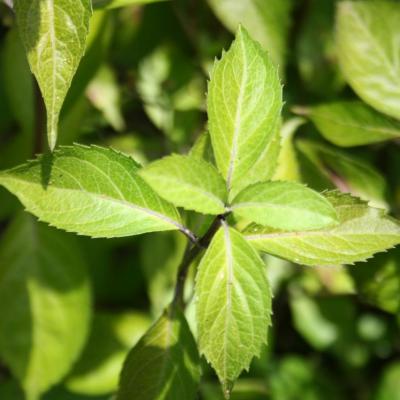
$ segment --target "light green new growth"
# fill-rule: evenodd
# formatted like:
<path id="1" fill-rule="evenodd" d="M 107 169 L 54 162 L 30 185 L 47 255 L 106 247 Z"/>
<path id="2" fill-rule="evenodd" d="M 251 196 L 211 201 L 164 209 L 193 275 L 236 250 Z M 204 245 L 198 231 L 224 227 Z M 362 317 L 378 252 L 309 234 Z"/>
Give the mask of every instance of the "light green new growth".
<path id="1" fill-rule="evenodd" d="M 331 142 L 339 146 L 347 147 L 370 144 L 400 137 L 400 123 L 380 113 L 369 107 L 365 103 L 358 101 L 342 101 L 338 102 L 317 105 L 309 108 L 306 113 L 324 137 Z"/>
<path id="2" fill-rule="evenodd" d="M 247 240 L 259 250 L 303 265 L 328 265 L 349 264 L 359 261 L 364 261 L 378 252 L 384 251 L 400 243 L 400 223 L 387 215 L 384 210 L 371 207 L 366 203 L 348 194 L 344 194 L 337 191 L 325 193 L 325 196 L 335 208 L 339 219 L 339 224 L 331 228 L 327 228 L 322 230 L 286 232 L 254 225 L 246 229 L 245 234 Z"/>
<path id="3" fill-rule="evenodd" d="M 27 400 L 38 400 L 44 392 L 57 383 L 66 375 L 79 355 L 85 342 L 90 324 L 90 289 L 89 280 L 80 250 L 75 243 L 74 238 L 36 222 L 30 215 L 22 214 L 12 223 L 6 232 L 0 251 L 0 356 L 7 364 L 24 389 Z"/>
<path id="4" fill-rule="evenodd" d="M 196 398 L 197 386 L 200 380 L 200 362 L 196 344 L 183 314 L 177 310 L 167 310 L 148 331 L 131 351 L 127 358 L 121 374 L 119 391 L 116 400 L 130 400 L 134 399 L 147 400 L 172 400 L 185 399 L 190 400 Z"/>
<path id="5" fill-rule="evenodd" d="M 15 0 L 14 5 L 20 34 L 26 50 L 30 67 L 37 80 L 45 102 L 47 113 L 47 132 L 50 149 L 53 150 L 56 144 L 59 114 L 73 77 L 84 53 L 86 39 L 88 32 L 91 13 L 91 0 Z"/>
<path id="6" fill-rule="evenodd" d="M 400 65 L 398 61 L 400 57 L 400 42 L 398 38 L 400 34 L 400 3 L 396 1 L 344 1 L 338 3 L 337 22 L 336 30 L 339 61 L 347 81 L 356 93 L 367 103 L 378 110 L 400 120 Z"/>
<path id="7" fill-rule="evenodd" d="M 268 56 L 257 43 L 252 40 L 244 28 L 239 27 L 235 40 L 228 52 L 224 54 L 221 60 L 215 63 L 209 84 L 207 107 L 208 111 L 210 134 L 217 165 L 227 182 L 227 186 L 229 190 L 235 187 L 248 174 L 252 167 L 262 159 L 274 166 L 278 155 L 277 151 L 274 159 L 265 159 L 265 153 L 275 132 L 280 116 L 282 104 L 282 90 L 276 69 Z M 255 176 L 253 182 L 246 182 L 246 185 L 259 181 L 260 176 Z"/>
<path id="8" fill-rule="evenodd" d="M 255 250 L 248 244 L 240 233 L 223 223 L 222 227 L 218 230 L 199 265 L 195 289 L 199 346 L 200 352 L 204 354 L 215 370 L 224 388 L 225 394 L 228 398 L 234 382 L 243 370 L 248 368 L 253 357 L 260 354 L 261 346 L 267 342 L 267 328 L 270 323 L 271 305 L 271 295 L 268 282 L 265 274 L 265 265 Z"/>
<path id="9" fill-rule="evenodd" d="M 53 154 L 41 157 L 36 160 L 10 170 L 0 173 L 0 183 L 18 197 L 27 210 L 42 220 L 62 229 L 94 237 L 114 237 L 135 235 L 147 232 L 184 229 L 181 223 L 180 216 L 174 206 L 159 197 L 138 174 L 139 165 L 129 157 L 105 148 L 76 145 L 71 147 L 62 147 Z"/>
<path id="10" fill-rule="evenodd" d="M 167 200 L 178 206 L 191 210 L 206 214 L 223 214 L 225 210 L 225 205 L 227 198 L 227 192 L 225 183 L 222 177 L 213 165 L 199 158 L 174 154 L 156 161 L 141 169 L 139 173 L 158 194 Z"/>
<path id="11" fill-rule="evenodd" d="M 286 230 L 297 230 L 295 229 L 307 230 L 320 228 L 336 224 L 337 220 L 336 211 L 329 202 L 323 196 L 316 192 L 299 183 L 293 182 L 278 182 L 272 182 L 258 183 L 248 187 L 238 194 L 234 200 L 231 209 L 235 215 L 256 223 L 269 226 L 274 228 Z"/>

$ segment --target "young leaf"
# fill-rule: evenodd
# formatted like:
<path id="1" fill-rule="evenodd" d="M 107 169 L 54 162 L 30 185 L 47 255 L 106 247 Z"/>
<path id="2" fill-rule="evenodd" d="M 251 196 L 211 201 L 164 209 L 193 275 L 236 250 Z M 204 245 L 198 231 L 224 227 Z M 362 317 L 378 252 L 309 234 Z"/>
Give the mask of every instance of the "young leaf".
<path id="1" fill-rule="evenodd" d="M 63 102 L 80 61 L 84 53 L 86 37 L 88 33 L 89 21 L 91 13 L 91 0 L 71 0 L 66 2 L 59 0 L 15 0 L 14 5 L 20 34 L 27 53 L 30 66 L 39 84 L 47 108 L 47 130 L 50 149 L 54 149 L 57 138 L 57 130 L 59 115 Z"/>
<path id="2" fill-rule="evenodd" d="M 258 249 L 288 260 L 305 265 L 326 265 L 349 264 L 359 261 L 364 261 L 378 252 L 384 251 L 400 243 L 400 223 L 387 215 L 384 210 L 370 207 L 364 202 L 352 196 L 335 191 L 326 192 L 326 197 L 336 210 L 339 220 L 339 225 L 321 230 L 311 231 L 285 232 L 253 225 L 246 229 L 245 234 L 247 240 Z"/>
<path id="3" fill-rule="evenodd" d="M 68 371 L 79 354 L 86 338 L 90 320 L 90 288 L 87 274 L 80 251 L 72 237 L 37 222 L 27 214 L 22 214 L 14 221 L 5 234 L 0 249 L 0 356 L 20 382 L 26 393 L 26 400 L 36 400 L 50 387 L 61 380 Z"/>
<path id="4" fill-rule="evenodd" d="M 265 274 L 265 265 L 257 253 L 244 239 L 240 233 L 224 224 L 215 235 L 199 266 L 195 291 L 197 299 L 197 321 L 200 353 L 204 354 L 215 370 L 224 388 L 225 395 L 228 396 L 235 381 L 243 370 L 248 368 L 253 357 L 260 354 L 261 346 L 266 343 L 268 326 L 270 322 L 271 306 L 271 295 L 268 282 Z"/>
<path id="5" fill-rule="evenodd" d="M 209 128 L 217 165 L 227 182 L 228 189 L 234 187 L 265 154 L 265 150 L 274 135 L 282 104 L 282 92 L 277 71 L 266 53 L 261 49 L 260 45 L 252 40 L 244 28 L 239 27 L 235 40 L 231 47 L 214 66 L 209 84 L 208 103 Z M 275 159 L 268 160 L 270 164 L 276 164 L 277 154 Z"/>
<path id="6" fill-rule="evenodd" d="M 397 39 L 400 34 L 400 27 L 398 23 L 400 19 L 400 3 L 393 1 L 363 1 L 359 2 L 351 1 L 344 1 L 338 3 L 337 24 L 336 29 L 337 33 L 338 55 L 341 66 L 346 79 L 357 94 L 367 103 L 378 110 L 396 118 L 400 119 L 400 65 L 398 61 L 400 54 L 400 43 Z"/>
<path id="7" fill-rule="evenodd" d="M 139 5 L 153 3 L 163 1 L 168 1 L 166 0 L 92 0 L 93 2 L 93 7 L 96 9 L 110 9 L 134 5 Z"/>
<path id="8" fill-rule="evenodd" d="M 267 1 L 263 0 L 207 0 L 210 6 L 221 21 L 233 34 L 241 22 L 255 39 L 260 42 L 263 47 L 270 52 L 272 58 L 275 64 L 283 67 L 285 63 L 286 53 L 286 47 L 290 24 L 290 14 L 292 6 L 291 0 L 271 0 Z"/>
<path id="9" fill-rule="evenodd" d="M 189 210 L 194 210 L 206 214 L 220 214 L 224 213 L 227 194 L 225 182 L 213 165 L 201 159 L 194 157 L 175 154 L 156 161 L 141 169 L 139 173 L 156 192 L 162 197 L 176 205 Z"/>
<path id="10" fill-rule="evenodd" d="M 338 102 L 322 104 L 310 108 L 306 113 L 318 129 L 325 139 L 339 146 L 347 147 L 370 144 L 400 137 L 400 123 L 387 117 L 364 104 L 358 101 L 342 101 Z"/>
<path id="11" fill-rule="evenodd" d="M 192 399 L 196 397 L 197 386 L 200 379 L 200 361 L 195 342 L 183 314 L 177 311 L 167 310 L 148 331 L 131 351 L 127 358 L 121 374 L 119 391 L 115 400 L 130 400 L 134 399 L 147 400 L 163 400 Z"/>
<path id="12" fill-rule="evenodd" d="M 147 232 L 179 229 L 183 230 L 178 212 L 174 207 L 159 197 L 138 174 L 139 166 L 133 159 L 109 149 L 75 145 L 70 147 L 62 147 L 53 154 L 42 156 L 36 160 L 10 170 L 0 173 L 0 184 L 16 195 L 27 210 L 42 220 L 62 229 L 94 237 L 114 237 L 135 235 Z"/>
<path id="13" fill-rule="evenodd" d="M 336 211 L 329 202 L 323 196 L 316 192 L 299 183 L 293 182 L 276 182 L 257 183 L 248 187 L 238 194 L 234 200 L 231 208 L 235 215 L 263 225 L 285 230 L 293 230 L 298 229 L 305 230 L 322 228 L 330 225 L 334 225 L 337 221 Z"/>

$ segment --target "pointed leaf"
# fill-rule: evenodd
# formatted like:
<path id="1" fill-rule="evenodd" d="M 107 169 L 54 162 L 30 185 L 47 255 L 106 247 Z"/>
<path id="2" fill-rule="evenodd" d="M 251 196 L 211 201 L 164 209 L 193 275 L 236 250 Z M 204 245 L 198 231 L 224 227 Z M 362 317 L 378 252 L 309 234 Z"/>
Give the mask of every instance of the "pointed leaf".
<path id="1" fill-rule="evenodd" d="M 57 129 L 59 113 L 75 72 L 84 53 L 86 37 L 88 33 L 89 21 L 91 13 L 91 0 L 71 0 L 67 1 L 57 0 L 15 0 L 14 5 L 19 29 L 28 57 L 29 64 L 39 84 L 47 108 L 47 128 L 50 149 L 54 149 L 57 138 Z"/>
<path id="2" fill-rule="evenodd" d="M 189 210 L 194 210 L 206 214 L 219 214 L 224 213 L 227 194 L 225 182 L 213 165 L 201 159 L 194 157 L 175 154 L 156 161 L 141 169 L 139 173 L 156 192 L 162 197 L 176 205 Z"/>
<path id="3" fill-rule="evenodd" d="M 227 53 L 223 54 L 222 59 L 215 64 L 212 72 L 208 95 L 208 110 L 210 134 L 217 165 L 227 181 L 228 190 L 234 187 L 265 154 L 265 149 L 273 137 L 282 106 L 282 92 L 277 71 L 268 56 L 257 43 L 252 40 L 244 28 L 239 27 L 236 39 Z M 270 163 L 275 165 L 276 159 L 270 159 Z"/>
<path id="4" fill-rule="evenodd" d="M 323 196 L 301 184 L 293 182 L 280 182 L 270 182 L 254 184 L 243 190 L 234 200 L 231 208 L 235 215 L 242 217 L 259 224 L 265 225 L 279 229 L 290 230 L 300 229 L 305 230 L 322 228 L 337 223 L 337 218 L 335 210 L 331 204 Z"/>
<path id="5" fill-rule="evenodd" d="M 4 236 L 0 250 L 0 356 L 18 379 L 25 391 L 27 400 L 37 400 L 44 391 L 61 380 L 71 367 L 81 350 L 86 338 L 90 320 L 90 285 L 80 250 L 71 236 L 55 230 L 37 222 L 27 214 L 22 214 L 11 225 Z"/>
<path id="6" fill-rule="evenodd" d="M 200 377 L 200 361 L 195 342 L 184 316 L 178 311 L 167 310 L 149 330 L 131 351 L 126 360 L 120 379 L 120 388 L 115 400 L 130 400 L 134 399 L 147 400 L 164 400 L 195 399 Z"/>
<path id="7" fill-rule="evenodd" d="M 59 228 L 94 237 L 113 237 L 134 235 L 146 232 L 183 229 L 178 212 L 174 207 L 159 197 L 137 173 L 139 166 L 133 159 L 109 149 L 76 145 L 70 147 L 62 147 L 53 154 L 42 156 L 36 160 L 10 170 L 0 173 L 0 183 L 18 197 L 27 210 L 46 222 Z"/>
<path id="8" fill-rule="evenodd" d="M 338 2 L 337 24 L 336 29 L 339 61 L 346 79 L 355 92 L 367 103 L 378 110 L 396 118 L 400 119 L 400 65 L 398 61 L 400 54 L 400 42 L 397 38 L 400 34 L 400 3 L 393 1 L 364 1 L 360 2 L 350 1 Z"/>
<path id="9" fill-rule="evenodd" d="M 246 230 L 245 235 L 247 240 L 258 249 L 288 260 L 305 265 L 326 265 L 349 264 L 359 261 L 364 261 L 378 252 L 384 251 L 400 243 L 400 223 L 387 215 L 384 210 L 370 207 L 364 202 L 354 197 L 337 191 L 327 192 L 325 196 L 335 208 L 339 219 L 339 225 L 321 230 L 313 231 L 285 232 L 253 225 Z"/>
<path id="10" fill-rule="evenodd" d="M 243 370 L 248 368 L 253 357 L 260 354 L 261 346 L 266 343 L 268 326 L 270 322 L 271 306 L 271 294 L 265 271 L 265 265 L 257 253 L 244 239 L 240 233 L 224 224 L 215 235 L 199 266 L 195 292 L 197 299 L 197 321 L 200 353 L 204 354 L 215 370 L 224 388 L 224 393 L 228 395 L 235 381 Z"/>
<path id="11" fill-rule="evenodd" d="M 339 146 L 347 147 L 370 144 L 400 137 L 400 123 L 378 112 L 359 101 L 344 101 L 332 103 L 322 104 L 310 108 L 306 113 L 313 122 L 324 137 L 326 139 Z"/>

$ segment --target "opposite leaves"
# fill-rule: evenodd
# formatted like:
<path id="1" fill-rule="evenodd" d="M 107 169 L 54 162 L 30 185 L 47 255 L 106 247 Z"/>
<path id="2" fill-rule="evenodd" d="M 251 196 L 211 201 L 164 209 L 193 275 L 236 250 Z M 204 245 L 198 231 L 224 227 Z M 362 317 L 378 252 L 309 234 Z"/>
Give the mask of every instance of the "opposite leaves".
<path id="1" fill-rule="evenodd" d="M 15 0 L 14 5 L 19 29 L 28 57 L 31 69 L 37 80 L 45 102 L 47 111 L 47 129 L 50 149 L 54 149 L 57 138 L 57 130 L 59 115 L 61 108 L 75 72 L 84 53 L 86 37 L 87 37 L 91 12 L 91 0 L 71 0 L 67 1 L 57 0 Z"/>
<path id="2" fill-rule="evenodd" d="M 275 165 L 278 154 L 274 155 L 275 159 L 265 159 L 265 149 L 270 146 L 270 142 L 276 131 L 282 105 L 282 90 L 279 80 L 277 71 L 267 54 L 263 51 L 260 45 L 252 40 L 244 28 L 239 27 L 235 40 L 228 52 L 224 54 L 221 60 L 216 63 L 213 69 L 208 94 L 208 110 L 210 134 L 217 165 L 227 182 L 228 189 L 240 185 L 240 181 L 247 175 L 250 169 L 261 159 Z M 246 182 L 246 185 L 259 181 Z M 258 175 L 254 179 L 261 179 Z"/>
<path id="3" fill-rule="evenodd" d="M 196 398 L 197 386 L 200 380 L 200 361 L 195 342 L 184 316 L 178 311 L 167 310 L 142 338 L 127 357 L 120 379 L 120 388 L 115 400 L 130 400 L 134 399 L 147 400 L 165 400 L 192 399 Z"/>
<path id="4" fill-rule="evenodd" d="M 27 210 L 42 220 L 62 229 L 94 237 L 114 237 L 134 235 L 147 232 L 183 229 L 178 212 L 174 207 L 158 196 L 138 174 L 139 165 L 129 157 L 109 149 L 76 145 L 71 147 L 63 147 L 52 154 L 40 157 L 36 160 L 10 170 L 0 173 L 0 183 L 19 198 Z"/>
<path id="5" fill-rule="evenodd" d="M 299 229 L 306 230 L 320 228 L 335 224 L 337 221 L 336 211 L 330 203 L 323 196 L 301 184 L 293 182 L 268 182 L 264 183 L 258 183 L 248 187 L 238 194 L 234 200 L 231 208 L 234 214 L 260 224 L 280 229 L 291 230 Z"/>
<path id="6" fill-rule="evenodd" d="M 225 182 L 213 165 L 199 158 L 188 156 L 176 155 L 176 154 L 156 161 L 152 163 L 140 170 L 140 174 L 152 187 L 159 195 L 178 206 L 182 207 L 189 210 L 194 210 L 206 214 L 222 214 L 225 210 L 225 204 L 227 197 Z"/>
<path id="7" fill-rule="evenodd" d="M 338 55 L 341 66 L 346 79 L 356 93 L 368 104 L 380 111 L 396 118 L 400 119 L 400 65 L 398 61 L 400 56 L 400 42 L 398 38 L 400 34 L 400 4 L 396 1 L 344 1 L 338 3 L 337 26 L 337 33 Z"/>
<path id="8" fill-rule="evenodd" d="M 248 369 L 253 357 L 259 355 L 262 346 L 267 340 L 267 329 L 270 322 L 271 306 L 271 295 L 268 282 L 265 274 L 265 265 L 257 253 L 245 240 L 240 233 L 224 224 L 215 235 L 199 266 L 195 291 L 197 302 L 197 320 L 200 352 L 204 354 L 215 370 L 224 388 L 225 395 L 229 397 L 233 384 L 244 368 Z"/>
<path id="9" fill-rule="evenodd" d="M 246 239 L 254 246 L 260 250 L 294 262 L 306 265 L 326 265 L 349 264 L 359 261 L 364 261 L 378 252 L 384 251 L 400 243 L 400 226 L 398 222 L 385 214 L 384 210 L 370 207 L 364 202 L 354 197 L 335 191 L 326 193 L 326 197 L 336 210 L 339 221 L 339 225 L 321 230 L 309 231 L 285 232 L 253 225 L 248 228 L 245 233 Z"/>

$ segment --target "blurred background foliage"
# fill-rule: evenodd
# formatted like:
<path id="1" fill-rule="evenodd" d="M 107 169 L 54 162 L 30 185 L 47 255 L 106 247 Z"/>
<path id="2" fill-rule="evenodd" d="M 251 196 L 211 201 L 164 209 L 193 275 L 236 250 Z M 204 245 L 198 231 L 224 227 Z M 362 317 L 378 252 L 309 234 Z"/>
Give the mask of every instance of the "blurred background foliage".
<path id="1" fill-rule="evenodd" d="M 321 118 L 320 104 L 336 101 L 360 102 L 347 84 L 338 65 L 334 31 L 336 0 L 234 0 L 108 1 L 96 0 L 87 49 L 63 108 L 60 125 L 59 144 L 83 143 L 110 146 L 131 155 L 142 164 L 171 152 L 188 152 L 206 128 L 206 99 L 207 81 L 214 59 L 228 48 L 238 23 L 243 23 L 254 37 L 268 50 L 280 69 L 286 102 L 282 127 L 282 150 L 275 179 L 301 180 L 317 191 L 336 187 L 361 197 L 400 216 L 400 143 L 398 139 L 359 146 L 347 143 L 338 126 L 331 125 Z M 126 354 L 171 299 L 177 267 L 183 253 L 186 239 L 175 233 L 161 233 L 117 240 L 94 240 L 63 233 L 41 224 L 23 213 L 15 198 L 0 187 L 0 264 L 4 273 L 0 277 L 0 400 L 23 400 L 19 381 L 50 389 L 42 400 L 109 400 L 117 388 L 119 372 Z M 274 315 L 268 348 L 236 384 L 233 400 L 317 400 L 321 399 L 382 400 L 400 400 L 400 251 L 392 250 L 359 265 L 307 268 L 270 257 L 264 259 L 274 293 Z M 24 54 L 11 9 L 0 3 L 0 169 L 11 167 L 31 158 L 45 148 L 43 106 Z M 223 396 L 215 376 L 205 362 L 199 400 L 220 400 Z M 380 122 L 400 132 L 400 123 L 386 118 Z M 10 336 L 17 336 L 23 349 L 8 346 Z M 23 325 L 14 326 L 12 316 L 16 313 L 22 314 Z M 186 314 L 193 330 L 193 306 L 191 302 Z M 193 220 L 189 222 L 200 229 L 207 221 Z M 203 151 L 205 143 L 197 142 L 195 151 Z M 362 126 L 352 137 L 366 133 Z M 372 116 L 366 112 L 376 123 L 382 114 Z"/>

